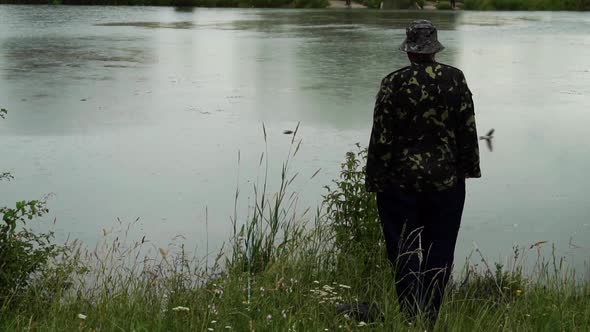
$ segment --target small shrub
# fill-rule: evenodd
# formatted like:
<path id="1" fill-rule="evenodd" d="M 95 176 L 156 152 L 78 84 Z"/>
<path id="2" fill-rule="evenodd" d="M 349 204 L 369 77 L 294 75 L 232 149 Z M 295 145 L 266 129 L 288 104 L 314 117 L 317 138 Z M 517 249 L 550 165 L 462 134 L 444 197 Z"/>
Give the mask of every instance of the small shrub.
<path id="1" fill-rule="evenodd" d="M 37 233 L 25 228 L 27 222 L 46 213 L 47 209 L 44 202 L 34 200 L 32 201 L 20 201 L 16 203 L 14 208 L 0 207 L 0 214 L 2 218 L 0 225 L 0 303 L 4 303 L 14 291 L 19 290 L 28 285 L 31 275 L 42 270 L 49 258 L 55 256 L 58 248 L 52 243 L 53 233 Z M 0 173 L 0 180 L 9 180 L 13 177 L 8 173 Z M 6 109 L 0 109 L 0 117 L 4 118 L 7 113 Z"/>
<path id="2" fill-rule="evenodd" d="M 328 6 L 330 1 L 326 0 L 295 0 L 292 5 L 296 8 L 324 8 Z"/>
<path id="3" fill-rule="evenodd" d="M 452 9 L 450 2 L 446 1 L 440 1 L 436 4 L 436 8 L 440 10 L 448 10 Z"/>
<path id="4" fill-rule="evenodd" d="M 379 9 L 381 5 L 382 0 L 363 0 L 364 1 L 359 1 L 361 4 L 373 9 Z"/>
<path id="5" fill-rule="evenodd" d="M 471 10 L 574 10 L 581 11 L 590 10 L 590 0 L 527 0 L 523 1 L 519 0 L 465 0 L 465 4 L 464 9 Z"/>
<path id="6" fill-rule="evenodd" d="M 365 190 L 365 168 L 367 153 L 367 149 L 362 147 L 357 143 L 357 152 L 347 152 L 345 161 L 341 165 L 340 179 L 334 180 L 335 188 L 325 186 L 328 192 L 324 197 L 324 203 L 326 207 L 326 214 L 335 237 L 334 242 L 338 266 L 354 264 L 361 275 L 369 276 L 374 268 L 378 261 L 382 261 L 385 254 L 384 245 L 384 240 L 380 223 L 378 217 L 375 194 Z"/>

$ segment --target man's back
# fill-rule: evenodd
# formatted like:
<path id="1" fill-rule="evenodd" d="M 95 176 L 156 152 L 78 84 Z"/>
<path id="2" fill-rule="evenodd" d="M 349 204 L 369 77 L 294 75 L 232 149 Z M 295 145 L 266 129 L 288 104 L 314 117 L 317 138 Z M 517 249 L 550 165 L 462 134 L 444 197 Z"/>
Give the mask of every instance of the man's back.
<path id="1" fill-rule="evenodd" d="M 473 112 L 473 102 L 463 74 L 459 69 L 435 62 L 412 62 L 411 66 L 405 67 L 390 74 L 383 79 L 376 101 L 373 127 L 367 163 L 367 190 L 372 191 L 381 191 L 393 186 L 421 191 L 438 191 L 450 188 L 459 178 L 480 177 L 477 137 Z"/>
<path id="2" fill-rule="evenodd" d="M 400 308 L 412 322 L 421 311 L 434 326 L 444 296 L 444 291 L 450 276 L 454 258 L 454 252 L 466 196 L 465 178 L 480 177 L 478 146 L 472 97 L 462 72 L 458 69 L 435 62 L 435 54 L 445 48 L 438 40 L 437 31 L 432 22 L 425 20 L 415 20 L 406 28 L 406 37 L 399 49 L 406 52 L 411 65 L 389 74 L 382 81 L 375 105 L 372 131 L 368 150 L 366 170 L 366 190 L 376 192 L 376 201 L 385 239 L 388 258 L 395 270 L 396 286 Z"/>

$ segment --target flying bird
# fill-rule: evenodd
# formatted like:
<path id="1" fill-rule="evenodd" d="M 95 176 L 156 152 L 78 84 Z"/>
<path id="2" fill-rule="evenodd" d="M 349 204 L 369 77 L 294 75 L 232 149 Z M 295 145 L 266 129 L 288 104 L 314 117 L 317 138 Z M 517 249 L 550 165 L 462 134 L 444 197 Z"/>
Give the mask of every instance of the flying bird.
<path id="1" fill-rule="evenodd" d="M 291 130 L 285 130 L 284 129 L 283 134 L 287 134 L 288 135 L 293 133 L 293 131 Z"/>
<path id="2" fill-rule="evenodd" d="M 492 141 L 493 137 L 493 132 L 494 134 L 495 129 L 491 129 L 485 136 L 480 136 L 479 139 L 481 140 L 485 140 L 490 151 L 493 151 Z"/>

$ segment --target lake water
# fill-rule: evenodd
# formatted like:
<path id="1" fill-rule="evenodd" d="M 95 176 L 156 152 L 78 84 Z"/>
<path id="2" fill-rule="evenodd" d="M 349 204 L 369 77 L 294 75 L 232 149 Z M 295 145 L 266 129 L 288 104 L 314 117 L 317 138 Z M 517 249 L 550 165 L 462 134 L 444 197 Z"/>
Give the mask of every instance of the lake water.
<path id="1" fill-rule="evenodd" d="M 0 170 L 13 172 L 16 180 L 0 185 L 0 204 L 11 204 L 18 199 L 33 199 L 49 194 L 50 219 L 57 218 L 55 229 L 59 239 L 79 238 L 91 244 L 101 237 L 104 229 L 140 218 L 133 228 L 133 237 L 145 236 L 160 247 L 180 233 L 192 246 L 218 248 L 230 233 L 237 182 L 241 189 L 238 207 L 243 218 L 251 200 L 251 184 L 264 173 L 257 163 L 265 147 L 261 126 L 264 122 L 268 136 L 268 153 L 273 184 L 290 145 L 290 137 L 281 133 L 301 123 L 298 135 L 304 141 L 291 167 L 300 173 L 292 188 L 300 194 L 299 206 L 316 208 L 325 192 L 322 187 L 338 176 L 340 163 L 357 141 L 366 146 L 371 128 L 373 102 L 381 77 L 408 63 L 404 54 L 397 50 L 410 19 L 429 18 L 439 27 L 439 38 L 446 47 L 437 60 L 463 69 L 473 92 L 479 133 L 496 128 L 495 150 L 491 152 L 481 145 L 482 179 L 468 181 L 468 194 L 456 259 L 463 259 L 476 245 L 494 261 L 510 255 L 513 245 L 526 246 L 544 240 L 554 244 L 558 253 L 587 273 L 590 260 L 590 145 L 587 140 L 590 111 L 590 15 L 583 13 L 508 12 L 409 12 L 326 10 L 183 9 L 126 7 L 0 6 L 0 106 L 9 110 L 8 119 L 0 121 Z M 321 167 L 320 173 L 310 181 L 310 176 Z"/>

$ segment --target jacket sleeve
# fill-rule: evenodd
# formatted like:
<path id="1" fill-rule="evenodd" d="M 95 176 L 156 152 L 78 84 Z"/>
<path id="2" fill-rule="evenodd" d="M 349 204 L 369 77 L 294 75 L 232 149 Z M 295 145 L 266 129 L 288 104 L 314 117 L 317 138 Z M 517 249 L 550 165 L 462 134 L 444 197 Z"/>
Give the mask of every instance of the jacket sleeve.
<path id="1" fill-rule="evenodd" d="M 391 124 L 392 120 L 393 102 L 391 88 L 385 78 L 382 82 L 378 93 L 376 99 L 373 116 L 373 122 L 367 155 L 366 176 L 365 183 L 367 191 L 380 191 L 380 184 L 382 180 L 391 176 L 390 172 L 393 148 L 394 144 L 393 139 L 395 135 L 389 132 L 392 128 Z"/>
<path id="2" fill-rule="evenodd" d="M 468 87 L 464 76 L 461 75 L 462 82 L 460 84 L 460 106 L 457 126 L 456 131 L 456 138 L 458 154 L 458 176 L 464 178 L 477 178 L 481 177 L 479 153 L 478 138 L 475 121 L 474 106 L 472 98 L 472 94 Z"/>

